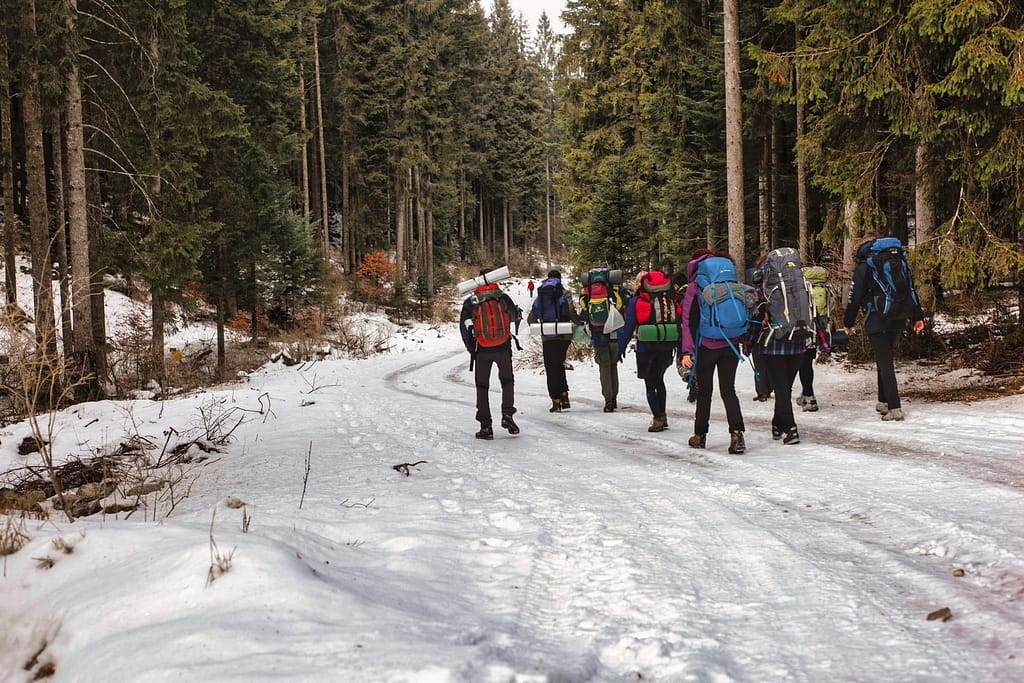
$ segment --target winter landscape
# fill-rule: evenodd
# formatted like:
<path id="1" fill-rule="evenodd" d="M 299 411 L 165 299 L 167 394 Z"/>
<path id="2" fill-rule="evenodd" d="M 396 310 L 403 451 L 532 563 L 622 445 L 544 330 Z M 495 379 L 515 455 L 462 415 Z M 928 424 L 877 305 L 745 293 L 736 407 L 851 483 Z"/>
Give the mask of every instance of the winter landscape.
<path id="1" fill-rule="evenodd" d="M 743 456 L 726 455 L 728 436 L 717 397 L 706 451 L 689 449 L 693 410 L 680 379 L 669 376 L 669 430 L 654 435 L 632 353 L 621 367 L 620 412 L 603 414 L 597 371 L 591 360 L 575 361 L 569 377 L 573 409 L 550 415 L 535 334 L 523 325 L 515 379 L 521 434 L 476 441 L 472 376 L 454 324 L 397 326 L 372 314 L 361 321 L 388 340 L 389 351 L 361 361 L 334 357 L 289 366 L 279 357 L 234 382 L 183 396 L 83 403 L 55 415 L 49 427 L 54 457 L 81 460 L 134 443 L 160 468 L 139 472 L 138 480 L 170 482 L 155 490 L 117 488 L 102 504 L 133 503 L 135 510 L 94 514 L 69 523 L 60 512 L 3 521 L 0 531 L 25 545 L 4 558 L 0 589 L 0 681 L 268 681 L 507 682 L 658 681 L 1017 681 L 1024 677 L 1024 394 L 974 402 L 904 401 L 905 423 L 883 423 L 874 412 L 874 368 L 838 362 L 817 365 L 816 390 L 822 410 L 797 415 L 803 443 L 784 447 L 769 436 L 771 403 L 755 403 L 749 366 L 739 372 L 749 451 Z M 0 471 L 39 466 L 38 454 L 18 454 L 30 427 L 18 422 L 0 432 Z M 971 373 L 903 363 L 898 372 L 902 387 L 971 382 Z M 184 349 L 211 342 L 212 330 L 192 325 L 167 341 Z M 530 304 L 524 282 L 513 278 L 503 285 L 524 309 Z M 108 295 L 113 326 L 128 300 Z"/>

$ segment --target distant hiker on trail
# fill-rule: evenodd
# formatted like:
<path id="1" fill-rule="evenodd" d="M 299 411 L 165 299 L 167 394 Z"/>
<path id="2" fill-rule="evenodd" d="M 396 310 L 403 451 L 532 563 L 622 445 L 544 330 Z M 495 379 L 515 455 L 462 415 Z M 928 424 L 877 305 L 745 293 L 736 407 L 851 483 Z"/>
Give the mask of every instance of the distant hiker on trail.
<path id="1" fill-rule="evenodd" d="M 481 424 L 475 438 L 489 440 L 494 439 L 489 401 L 489 384 L 492 365 L 496 365 L 501 389 L 501 427 L 516 435 L 521 431 L 512 418 L 516 411 L 514 404 L 514 379 L 512 361 L 512 326 L 517 324 L 518 307 L 509 296 L 500 289 L 497 283 L 480 285 L 464 301 L 460 317 L 460 331 L 465 346 L 471 357 L 470 369 L 474 371 L 476 391 L 476 420 Z"/>
<path id="2" fill-rule="evenodd" d="M 912 320 L 914 334 L 920 334 L 924 329 L 924 316 L 906 259 L 906 252 L 899 240 L 893 236 L 866 241 L 861 244 L 855 253 L 857 264 L 854 271 L 850 297 L 844 313 L 844 330 L 849 336 L 856 321 L 858 311 L 864 309 L 863 326 L 873 350 L 877 368 L 877 397 L 876 410 L 884 421 L 900 421 L 904 419 L 895 371 L 893 348 L 907 326 L 907 320 Z"/>
<path id="3" fill-rule="evenodd" d="M 529 281 L 528 279 L 527 287 L 530 298 L 532 299 L 534 295 L 535 285 L 532 279 L 530 279 Z"/>
<path id="4" fill-rule="evenodd" d="M 560 412 L 570 408 L 565 363 L 568 350 L 572 340 L 573 324 L 578 322 L 578 316 L 561 282 L 561 273 L 557 270 L 550 270 L 546 279 L 542 281 L 527 319 L 529 324 L 540 324 L 543 355 L 548 392 L 552 402 L 549 412 Z"/>
<path id="5" fill-rule="evenodd" d="M 644 380 L 648 404 L 652 414 L 652 423 L 648 428 L 648 432 L 661 432 L 668 428 L 667 415 L 667 391 L 664 378 L 665 371 L 672 365 L 674 350 L 678 343 L 681 314 L 676 291 L 667 275 L 661 271 L 640 272 L 636 279 L 636 292 L 627 304 L 624 325 L 618 336 L 618 362 L 623 360 L 629 343 L 636 332 L 636 350 L 637 376 Z"/>
<path id="6" fill-rule="evenodd" d="M 772 251 L 757 260 L 761 275 L 762 306 L 767 318 L 757 342 L 775 398 L 771 430 L 773 440 L 780 440 L 787 445 L 799 444 L 800 440 L 793 409 L 792 398 L 793 385 L 814 335 L 813 320 L 809 288 L 805 280 L 799 255 L 794 248 L 783 247 Z"/>
<path id="7" fill-rule="evenodd" d="M 617 396 L 619 389 L 618 364 L 618 333 L 624 323 L 623 311 L 629 298 L 629 292 L 621 286 L 621 271 L 611 271 L 605 267 L 596 267 L 585 274 L 579 296 L 580 320 L 588 325 L 591 343 L 594 349 L 594 357 L 598 367 L 605 412 L 614 412 L 617 408 Z"/>
<path id="8" fill-rule="evenodd" d="M 693 434 L 687 443 L 693 448 L 705 448 L 710 419 L 714 374 L 718 373 L 719 393 L 725 406 L 730 438 L 729 453 L 738 454 L 745 452 L 744 421 L 735 388 L 735 377 L 741 354 L 739 349 L 747 332 L 753 295 L 753 289 L 740 283 L 732 259 L 724 250 L 716 253 L 703 247 L 695 252 L 687 267 L 687 274 L 690 282 L 685 291 L 682 307 L 682 319 L 688 323 L 683 326 L 680 344 L 680 363 L 684 369 L 695 368 L 698 389 Z M 700 315 L 693 313 L 696 308 Z"/>

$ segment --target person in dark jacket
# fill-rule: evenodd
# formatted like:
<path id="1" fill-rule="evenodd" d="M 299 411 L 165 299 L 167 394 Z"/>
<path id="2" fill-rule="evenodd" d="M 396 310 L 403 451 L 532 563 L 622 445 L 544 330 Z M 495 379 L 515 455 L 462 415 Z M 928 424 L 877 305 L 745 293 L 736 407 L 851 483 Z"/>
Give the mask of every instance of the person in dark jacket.
<path id="1" fill-rule="evenodd" d="M 609 413 L 617 410 L 617 397 L 619 390 L 618 359 L 617 355 L 619 328 L 608 331 L 611 327 L 610 322 L 600 326 L 591 324 L 589 313 L 590 298 L 586 287 L 581 287 L 579 298 L 580 309 L 579 319 L 589 327 L 591 344 L 594 350 L 594 358 L 599 370 L 599 376 L 604 405 L 603 411 Z M 619 315 L 623 315 L 631 293 L 620 284 L 608 284 L 609 304 L 614 307 Z"/>
<path id="2" fill-rule="evenodd" d="M 572 340 L 571 325 L 568 332 L 546 331 L 547 326 L 553 328 L 555 323 L 578 323 L 578 316 L 573 305 L 562 284 L 560 271 L 552 269 L 537 290 L 537 295 L 527 319 L 528 324 L 541 323 L 542 348 L 547 386 L 552 403 L 549 412 L 561 412 L 570 408 L 565 363 L 568 350 Z"/>
<path id="3" fill-rule="evenodd" d="M 867 259 L 874 239 L 860 245 L 856 252 L 857 265 L 854 270 L 850 295 L 843 319 L 844 329 L 848 336 L 852 332 L 859 310 L 864 309 L 863 326 L 875 355 L 877 378 L 877 396 L 876 411 L 881 413 L 881 419 L 887 421 L 900 421 L 904 419 L 895 371 L 893 348 L 907 326 L 908 318 L 896 318 L 884 319 L 873 305 L 874 296 L 880 292 L 880 287 L 874 280 Z M 914 334 L 920 334 L 924 329 L 924 315 L 915 292 L 913 299 L 914 310 L 912 316 Z"/>
<path id="4" fill-rule="evenodd" d="M 473 319 L 473 313 L 478 303 L 477 292 L 465 299 L 460 313 L 460 329 L 462 340 L 471 357 L 471 369 L 475 368 L 474 375 L 476 390 L 476 419 L 480 424 L 480 430 L 475 434 L 476 438 L 489 440 L 493 439 L 493 431 L 489 400 L 489 384 L 492 366 L 497 366 L 498 376 L 502 391 L 501 410 L 501 426 L 511 434 L 517 434 L 521 431 L 512 417 L 516 412 L 514 401 L 514 378 L 512 360 L 512 337 L 499 346 L 481 346 L 477 341 L 477 336 Z M 511 324 L 518 326 L 519 308 L 507 293 L 502 292 L 496 303 L 505 308 Z M 481 271 L 480 275 L 485 275 L 487 271 Z"/>

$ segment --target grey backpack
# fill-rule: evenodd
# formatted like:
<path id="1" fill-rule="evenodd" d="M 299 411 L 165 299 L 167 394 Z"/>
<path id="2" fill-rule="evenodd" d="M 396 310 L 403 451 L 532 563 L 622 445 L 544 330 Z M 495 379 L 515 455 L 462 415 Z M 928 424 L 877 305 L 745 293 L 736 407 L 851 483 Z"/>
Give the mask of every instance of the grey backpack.
<path id="1" fill-rule="evenodd" d="M 762 267 L 763 279 L 763 291 L 767 302 L 768 330 L 764 342 L 787 340 L 797 342 L 804 341 L 814 336 L 813 315 L 808 285 L 805 280 L 799 255 L 795 249 L 786 247 L 771 251 Z"/>

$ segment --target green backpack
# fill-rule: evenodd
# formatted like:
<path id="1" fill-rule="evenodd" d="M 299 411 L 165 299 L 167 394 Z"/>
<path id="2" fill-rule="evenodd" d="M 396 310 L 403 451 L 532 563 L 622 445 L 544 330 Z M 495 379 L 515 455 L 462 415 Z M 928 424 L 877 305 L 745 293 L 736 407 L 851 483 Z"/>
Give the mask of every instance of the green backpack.
<path id="1" fill-rule="evenodd" d="M 830 314 L 829 295 L 827 287 L 827 282 L 828 272 L 824 267 L 818 266 L 808 266 L 803 269 L 804 273 L 804 277 L 810 288 L 810 293 L 812 302 L 815 309 L 814 317 L 819 318 L 830 319 Z"/>

